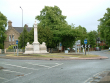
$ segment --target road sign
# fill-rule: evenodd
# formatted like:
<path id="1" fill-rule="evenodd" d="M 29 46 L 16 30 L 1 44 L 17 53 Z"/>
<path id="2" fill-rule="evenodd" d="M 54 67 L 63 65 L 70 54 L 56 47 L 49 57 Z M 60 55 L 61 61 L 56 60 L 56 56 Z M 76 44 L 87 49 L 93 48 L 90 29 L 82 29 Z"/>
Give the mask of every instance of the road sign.
<path id="1" fill-rule="evenodd" d="M 88 45 L 88 48 L 90 48 L 90 45 Z"/>
<path id="2" fill-rule="evenodd" d="M 62 46 L 61 42 L 60 45 L 61 46 Z"/>
<path id="3" fill-rule="evenodd" d="M 18 44 L 18 40 L 16 40 L 16 44 Z"/>
<path id="4" fill-rule="evenodd" d="M 85 38 L 84 43 L 87 44 L 87 40 Z"/>
<path id="5" fill-rule="evenodd" d="M 84 45 L 80 46 L 83 48 L 84 48 Z"/>
<path id="6" fill-rule="evenodd" d="M 13 49 L 17 49 L 19 47 L 17 46 L 13 46 Z"/>

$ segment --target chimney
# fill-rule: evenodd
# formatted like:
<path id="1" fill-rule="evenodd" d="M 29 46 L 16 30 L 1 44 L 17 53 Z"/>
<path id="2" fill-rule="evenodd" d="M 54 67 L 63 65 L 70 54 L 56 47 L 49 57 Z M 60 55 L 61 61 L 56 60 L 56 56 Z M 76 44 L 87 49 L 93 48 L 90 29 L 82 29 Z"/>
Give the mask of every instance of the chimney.
<path id="1" fill-rule="evenodd" d="M 26 23 L 25 25 L 26 29 L 28 26 Z"/>
<path id="2" fill-rule="evenodd" d="M 8 28 L 9 30 L 12 26 L 12 23 L 9 19 L 8 24 Z"/>

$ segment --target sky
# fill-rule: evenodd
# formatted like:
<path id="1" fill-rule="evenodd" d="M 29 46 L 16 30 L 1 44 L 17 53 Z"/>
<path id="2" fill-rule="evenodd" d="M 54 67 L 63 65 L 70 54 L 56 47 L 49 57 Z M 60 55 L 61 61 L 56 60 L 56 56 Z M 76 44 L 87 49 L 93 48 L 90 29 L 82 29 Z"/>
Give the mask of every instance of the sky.
<path id="1" fill-rule="evenodd" d="M 40 15 L 40 11 L 46 6 L 53 6 L 51 7 L 58 6 L 62 11 L 62 15 L 67 16 L 66 20 L 69 25 L 73 24 L 71 23 L 75 24 L 75 27 L 79 26 L 80 24 L 83 28 L 84 26 L 87 30 L 89 32 L 93 30 L 97 30 L 98 29 L 97 26 L 99 25 L 99 21 L 96 21 L 103 17 L 104 13 L 105 15 L 106 10 L 109 6 L 110 9 L 110 0 L 0 0 L 0 12 L 4 14 L 7 18 L 7 19 L 12 21 L 12 26 L 15 27 L 22 27 L 22 8 L 23 10 L 23 25 L 27 24 L 30 27 L 32 27 L 35 22 L 35 19 L 38 24 L 40 22 L 34 18 L 38 15 Z M 6 29 L 8 28 L 7 26 Z M 20 7 L 21 5 L 21 9 Z"/>

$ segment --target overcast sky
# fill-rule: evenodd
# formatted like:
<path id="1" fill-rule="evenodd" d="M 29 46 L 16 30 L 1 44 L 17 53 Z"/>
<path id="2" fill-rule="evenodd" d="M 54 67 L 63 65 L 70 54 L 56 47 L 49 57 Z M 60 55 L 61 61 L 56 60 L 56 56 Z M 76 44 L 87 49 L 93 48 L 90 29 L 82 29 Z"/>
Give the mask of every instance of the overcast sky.
<path id="1" fill-rule="evenodd" d="M 110 9 L 110 0 L 0 0 L 0 9 L 1 13 L 3 13 L 7 18 L 7 19 L 12 21 L 12 26 L 15 27 L 22 27 L 22 9 L 21 11 L 20 6 L 22 7 L 23 11 L 23 25 L 26 24 L 28 24 L 29 27 L 32 27 L 35 21 L 35 17 L 38 15 L 40 15 L 40 11 L 45 7 L 43 6 L 52 6 L 56 5 L 57 6 L 62 10 L 62 14 L 66 16 L 67 16 L 66 21 L 71 25 L 72 23 L 75 24 L 75 28 L 76 27 L 80 25 L 86 28 L 88 30 L 86 31 L 97 30 L 97 27 L 99 23 L 97 20 L 103 17 L 104 13 L 105 13 L 107 8 L 109 7 Z"/>

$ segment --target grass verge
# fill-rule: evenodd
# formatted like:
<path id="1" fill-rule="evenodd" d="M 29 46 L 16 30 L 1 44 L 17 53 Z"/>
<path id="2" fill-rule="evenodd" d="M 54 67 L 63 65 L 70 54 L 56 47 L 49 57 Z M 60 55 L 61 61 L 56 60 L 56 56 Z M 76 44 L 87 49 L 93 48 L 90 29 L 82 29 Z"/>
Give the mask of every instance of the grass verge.
<path id="1" fill-rule="evenodd" d="M 11 57 L 31 57 L 35 58 L 33 57 L 38 58 L 68 58 L 72 57 L 75 58 L 73 57 L 78 58 L 87 58 L 100 57 L 99 55 L 95 55 L 89 54 L 90 55 L 86 54 L 87 55 L 79 54 L 71 54 L 67 53 L 69 54 L 61 53 L 51 53 L 47 54 L 19 54 L 19 56 L 16 55 L 18 54 L 13 55 L 15 54 L 9 54 L 5 56 Z"/>

